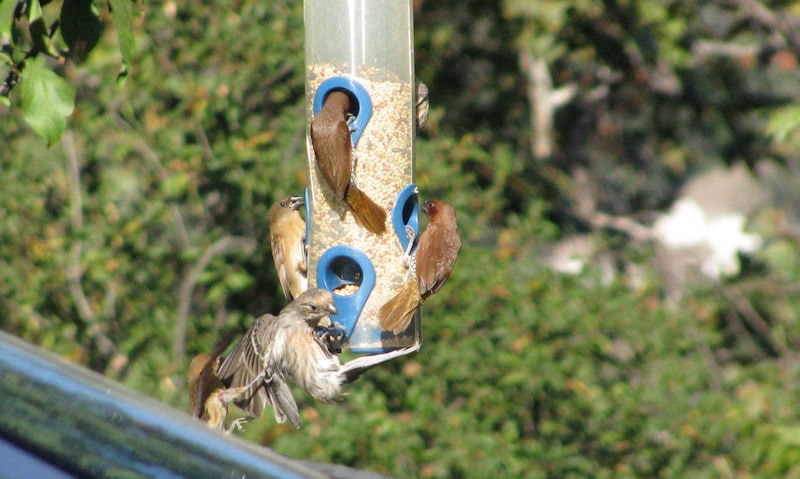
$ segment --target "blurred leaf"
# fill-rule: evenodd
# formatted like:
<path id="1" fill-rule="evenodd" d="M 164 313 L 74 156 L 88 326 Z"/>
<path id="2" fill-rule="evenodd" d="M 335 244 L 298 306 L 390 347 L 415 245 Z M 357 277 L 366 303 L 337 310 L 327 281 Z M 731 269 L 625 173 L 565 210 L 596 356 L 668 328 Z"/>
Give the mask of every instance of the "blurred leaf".
<path id="1" fill-rule="evenodd" d="M 191 182 L 191 176 L 187 174 L 175 174 L 161 183 L 161 190 L 168 198 L 177 198 L 186 193 L 187 189 Z"/>
<path id="2" fill-rule="evenodd" d="M 225 277 L 225 283 L 229 290 L 233 292 L 242 291 L 250 287 L 253 283 L 253 278 L 249 274 L 242 272 L 230 272 Z"/>
<path id="3" fill-rule="evenodd" d="M 27 19 L 29 23 L 33 23 L 38 20 L 43 18 L 43 14 L 41 6 L 39 0 L 27 0 L 28 7 L 27 12 L 28 12 Z"/>
<path id="4" fill-rule="evenodd" d="M 2 0 L 0 3 L 0 37 L 10 38 L 11 34 L 11 27 L 13 20 L 13 16 L 17 1 L 13 0 Z"/>
<path id="5" fill-rule="evenodd" d="M 766 132 L 772 136 L 776 142 L 781 143 L 787 140 L 788 137 L 796 132 L 800 127 L 800 106 L 792 105 L 773 110 L 766 128 Z"/>
<path id="6" fill-rule="evenodd" d="M 39 0 L 32 0 L 28 2 L 28 14 L 27 18 L 28 28 L 28 32 L 31 38 L 35 51 L 42 52 L 56 58 L 61 57 L 53 44 L 51 37 L 51 27 L 52 23 L 44 14 Z"/>
<path id="7" fill-rule="evenodd" d="M 19 87 L 22 109 L 25 120 L 38 134 L 46 138 L 48 146 L 53 145 L 60 138 L 66 123 L 66 119 L 72 112 L 74 108 L 74 94 L 72 90 L 61 77 L 45 66 L 44 58 L 34 58 L 27 63 L 23 72 Z"/>
<path id="8" fill-rule="evenodd" d="M 61 33 L 73 58 L 82 59 L 95 47 L 101 35 L 103 26 L 92 0 L 72 0 L 64 3 L 61 11 L 60 24 Z"/>
<path id="9" fill-rule="evenodd" d="M 135 44 L 133 29 L 133 22 L 138 14 L 138 8 L 135 0 L 109 0 L 112 19 L 117 30 L 117 35 L 119 43 L 119 47 L 124 61 L 126 65 L 130 66 L 133 56 Z"/>

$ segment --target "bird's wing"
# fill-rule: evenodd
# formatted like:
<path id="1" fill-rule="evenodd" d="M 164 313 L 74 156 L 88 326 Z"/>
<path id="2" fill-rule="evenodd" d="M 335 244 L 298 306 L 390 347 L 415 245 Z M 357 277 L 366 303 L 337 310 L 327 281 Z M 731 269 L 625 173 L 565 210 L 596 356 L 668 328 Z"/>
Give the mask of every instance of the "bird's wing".
<path id="1" fill-rule="evenodd" d="M 287 271 L 289 267 L 294 266 L 288 264 L 290 259 L 288 253 L 284 247 L 284 242 L 281 235 L 273 234 L 271 238 L 271 246 L 274 260 L 279 281 L 283 291 L 288 301 L 294 300 L 291 290 Z"/>
<path id="2" fill-rule="evenodd" d="M 418 277 L 420 294 L 424 298 L 437 292 L 448 278 L 453 268 L 460 249 L 460 239 L 456 229 L 437 222 L 430 222 L 421 235 L 416 257 L 416 272 Z"/>
<path id="3" fill-rule="evenodd" d="M 301 424 L 298 408 L 288 385 L 280 374 L 275 374 L 272 379 L 266 386 L 267 396 L 274 410 L 276 421 L 283 424 L 288 417 L 290 422 L 295 428 L 299 429 Z"/>
<path id="4" fill-rule="evenodd" d="M 352 146 L 349 126 L 344 119 L 337 119 L 325 114 L 320 114 L 312 121 L 311 130 L 311 137 L 316 161 L 324 178 L 328 185 L 339 198 L 343 198 L 351 179 Z"/>
<path id="5" fill-rule="evenodd" d="M 267 314 L 258 318 L 247 332 L 236 344 L 231 352 L 220 366 L 217 375 L 228 388 L 241 387 L 251 385 L 234 404 L 255 416 L 260 416 L 267 401 L 267 394 L 264 388 L 265 382 L 270 375 L 266 375 L 265 381 L 251 384 L 265 369 L 264 359 L 267 342 L 263 341 L 259 333 L 268 323 L 277 319 L 271 315 Z"/>

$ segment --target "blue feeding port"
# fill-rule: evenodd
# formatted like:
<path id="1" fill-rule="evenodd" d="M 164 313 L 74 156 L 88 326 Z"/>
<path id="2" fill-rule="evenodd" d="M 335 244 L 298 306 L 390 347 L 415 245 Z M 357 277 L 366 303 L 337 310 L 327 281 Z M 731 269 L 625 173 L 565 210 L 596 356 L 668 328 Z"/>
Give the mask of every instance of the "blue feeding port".
<path id="1" fill-rule="evenodd" d="M 358 249 L 344 245 L 338 245 L 332 247 L 323 253 L 318 262 L 316 274 L 318 287 L 331 291 L 334 297 L 334 301 L 339 311 L 338 315 L 331 315 L 331 321 L 341 324 L 345 330 L 345 339 L 351 337 L 359 317 L 375 284 L 376 278 L 375 268 L 367 255 Z M 337 288 L 354 284 L 359 288 L 351 294 L 343 295 L 337 293 Z"/>
<path id="2" fill-rule="evenodd" d="M 344 91 L 351 99 L 351 114 L 355 117 L 351 124 L 351 136 L 352 144 L 356 146 L 372 114 L 373 108 L 371 97 L 365 88 L 357 81 L 351 78 L 340 76 L 334 76 L 322 82 L 314 95 L 313 104 L 313 115 L 318 114 L 321 109 L 328 94 L 332 91 L 337 90 Z"/>
<path id="3" fill-rule="evenodd" d="M 415 231 L 413 237 L 415 244 L 419 236 L 419 215 L 418 192 L 416 185 L 410 184 L 399 193 L 391 213 L 391 218 L 394 230 L 401 244 L 404 251 L 414 252 L 415 245 L 409 249 L 409 238 L 406 232 L 406 227 L 409 226 Z"/>

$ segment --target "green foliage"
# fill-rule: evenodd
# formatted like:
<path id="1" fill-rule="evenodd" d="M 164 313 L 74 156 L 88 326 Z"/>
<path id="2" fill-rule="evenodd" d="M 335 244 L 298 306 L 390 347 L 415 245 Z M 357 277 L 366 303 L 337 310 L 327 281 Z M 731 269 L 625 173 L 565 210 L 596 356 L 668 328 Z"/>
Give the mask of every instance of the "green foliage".
<path id="1" fill-rule="evenodd" d="M 117 34 L 120 51 L 125 62 L 130 63 L 133 57 L 135 44 L 133 30 L 133 22 L 138 13 L 135 0 L 109 0 L 109 8 L 112 20 L 117 28 Z"/>
<path id="2" fill-rule="evenodd" d="M 40 135 L 46 138 L 49 146 L 56 142 L 61 136 L 66 124 L 66 119 L 72 112 L 74 108 L 74 93 L 64 80 L 46 67 L 42 58 L 38 58 L 28 62 L 20 80 L 19 91 L 23 116 L 30 126 Z"/>
<path id="3" fill-rule="evenodd" d="M 99 40 L 104 26 L 91 0 L 75 0 L 64 3 L 60 16 L 60 23 L 61 35 L 73 57 L 82 58 L 94 49 Z M 131 29 L 129 24 L 119 32 L 125 29 Z"/>
<path id="4" fill-rule="evenodd" d="M 666 300 L 646 248 L 610 231 L 597 231 L 578 213 L 576 172 L 587 172 L 599 211 L 648 217 L 672 200 L 684 180 L 705 165 L 770 158 L 779 165 L 775 193 L 797 205 L 797 160 L 797 69 L 786 68 L 798 54 L 777 42 L 782 32 L 742 20 L 736 6 L 679 2 L 449 1 L 416 3 L 416 73 L 431 89 L 431 117 L 416 143 L 416 181 L 424 199 L 441 196 L 456 207 L 464 246 L 451 279 L 423 308 L 424 348 L 416 356 L 376 369 L 351 386 L 340 404 L 319 404 L 297 391 L 304 424 L 300 432 L 274 422 L 269 414 L 250 424 L 245 436 L 295 458 L 342 463 L 401 477 L 800 477 L 797 465 L 800 369 L 797 362 L 800 261 L 790 210 L 765 211 L 751 226 L 770 240 L 747 264 L 742 277 L 689 291 L 682 298 Z M 283 306 L 268 247 L 267 210 L 276 197 L 303 191 L 306 175 L 302 2 L 294 1 L 166 2 L 148 5 L 142 18 L 134 1 L 50 2 L 0 1 L 0 73 L 15 104 L 0 115 L 4 143 L 0 176 L 0 327 L 185 410 L 184 366 L 194 353 L 211 350 L 228 331 L 240 332 L 258 315 Z M 523 52 L 546 59 L 554 88 L 575 87 L 575 97 L 554 112 L 552 156 L 533 159 L 529 96 L 521 59 Z M 575 232 L 587 233 L 619 266 L 612 280 L 598 266 L 572 277 L 549 272 L 541 259 L 549 243 Z M 48 138 L 49 149 L 24 126 L 25 120 Z M 121 53 L 128 78 L 118 83 Z"/>
<path id="5" fill-rule="evenodd" d="M 795 105 L 791 105 L 778 109 L 773 112 L 772 116 L 767 126 L 767 132 L 773 135 L 774 139 L 778 142 L 784 142 L 793 133 L 800 129 L 800 107 Z"/>
<path id="6" fill-rule="evenodd" d="M 37 0 L 5 0 L 0 3 L 0 46 L 3 52 L 0 56 L 0 99 L 6 107 L 13 105 L 8 96 L 19 83 L 19 99 L 25 120 L 50 146 L 60 139 L 68 118 L 74 110 L 74 98 L 72 92 L 63 79 L 55 72 L 61 69 L 55 66 L 68 60 L 81 61 L 95 48 L 101 36 L 103 25 L 98 7 L 92 0 L 72 0 L 60 2 L 41 2 Z M 139 10 L 135 0 L 109 0 L 111 13 L 119 39 L 118 45 L 124 61 L 129 62 L 133 54 L 134 44 L 133 22 Z"/>
<path id="7" fill-rule="evenodd" d="M 11 33 L 11 28 L 13 20 L 13 13 L 16 6 L 15 2 L 9 1 L 0 2 L 0 34 L 4 37 L 10 37 Z"/>

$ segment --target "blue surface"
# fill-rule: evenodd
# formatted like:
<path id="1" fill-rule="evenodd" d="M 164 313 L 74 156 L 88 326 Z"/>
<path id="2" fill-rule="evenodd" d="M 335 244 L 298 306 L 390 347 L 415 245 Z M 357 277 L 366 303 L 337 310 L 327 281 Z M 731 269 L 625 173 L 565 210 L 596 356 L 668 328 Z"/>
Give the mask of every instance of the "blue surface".
<path id="1" fill-rule="evenodd" d="M 317 265 L 317 286 L 332 292 L 339 314 L 331 316 L 331 321 L 341 324 L 345 329 L 345 338 L 349 338 L 352 334 L 358 319 L 376 282 L 376 274 L 375 269 L 370 259 L 362 250 L 346 245 L 336 245 L 325 251 L 320 258 Z M 340 295 L 335 292 L 336 288 L 354 283 L 359 286 L 358 290 L 348 295 Z"/>
<path id="2" fill-rule="evenodd" d="M 89 370 L 67 363 L 20 340 L 0 332 L 0 397 L 4 398 L 0 412 L 0 438 L 7 443 L 0 448 L 0 477 L 41 477 L 45 478 L 80 477 L 127 477 L 172 478 L 219 477 L 320 478 L 324 476 L 270 450 L 212 430 L 189 415 L 131 391 Z M 31 471 L 26 475 L 15 475 L 18 470 Z"/>
<path id="3" fill-rule="evenodd" d="M 394 230 L 401 244 L 404 251 L 408 248 L 409 239 L 406 235 L 405 230 L 406 225 L 410 226 L 414 229 L 415 235 L 415 243 L 419 235 L 419 214 L 418 193 L 416 185 L 410 183 L 401 191 L 396 200 L 391 213 L 391 218 Z M 414 248 L 411 251 L 413 254 Z"/>
<path id="4" fill-rule="evenodd" d="M 314 96 L 313 103 L 313 114 L 317 115 L 322 108 L 325 99 L 330 92 L 334 90 L 338 90 L 345 91 L 352 98 L 356 100 L 356 105 L 351 105 L 351 111 L 356 118 L 351 123 L 351 138 L 353 146 L 356 146 L 371 116 L 373 109 L 372 99 L 366 89 L 356 80 L 352 78 L 341 76 L 336 76 L 327 79 L 320 84 Z"/>

